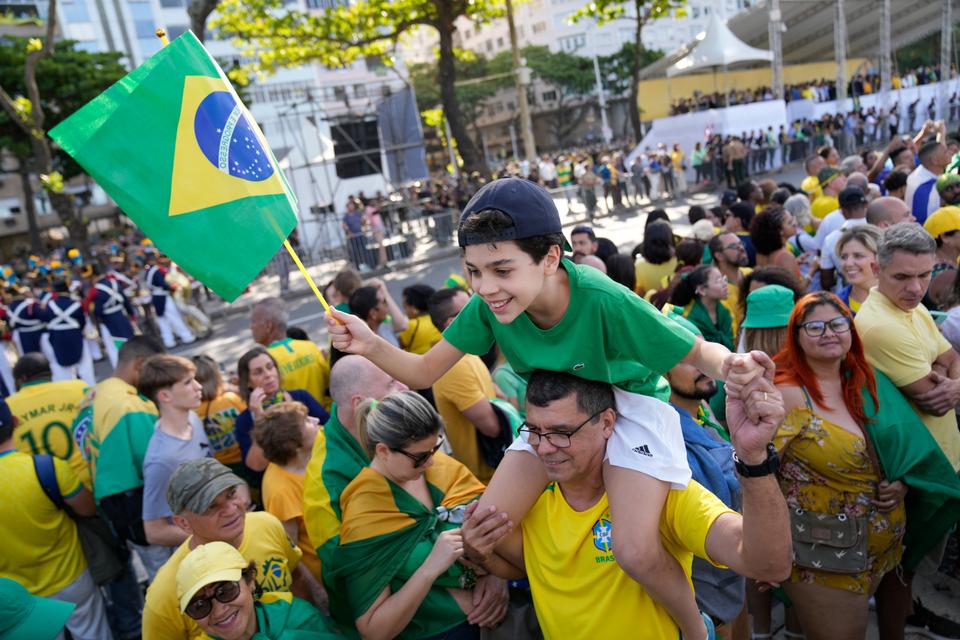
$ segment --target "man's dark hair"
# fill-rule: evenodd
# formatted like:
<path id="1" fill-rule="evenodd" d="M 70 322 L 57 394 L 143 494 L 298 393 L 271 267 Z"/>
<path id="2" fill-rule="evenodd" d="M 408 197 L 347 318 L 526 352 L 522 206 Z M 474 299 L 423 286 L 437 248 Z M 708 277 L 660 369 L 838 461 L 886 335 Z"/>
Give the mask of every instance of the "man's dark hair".
<path id="1" fill-rule="evenodd" d="M 147 358 L 151 356 L 165 352 L 163 345 L 155 339 L 148 336 L 143 335 L 132 337 L 122 344 L 118 352 L 118 365 L 131 363 L 140 358 Z"/>
<path id="2" fill-rule="evenodd" d="M 604 261 L 611 256 L 616 254 L 619 250 L 615 243 L 607 238 L 601 237 L 596 239 L 597 245 L 597 250 L 593 253 L 596 257 Z"/>
<path id="3" fill-rule="evenodd" d="M 587 225 L 577 225 L 571 232 L 571 236 L 578 234 L 585 234 L 589 237 L 591 241 L 596 241 L 597 237 L 593 228 Z"/>
<path id="4" fill-rule="evenodd" d="M 782 229 L 785 213 L 781 207 L 772 206 L 766 208 L 753 218 L 750 228 L 750 237 L 758 254 L 767 256 L 784 247 L 785 243 L 782 237 Z"/>
<path id="5" fill-rule="evenodd" d="M 31 352 L 23 355 L 16 363 L 13 369 L 13 377 L 18 388 L 24 384 L 37 380 L 50 379 L 52 375 L 49 361 L 41 352 Z"/>
<path id="6" fill-rule="evenodd" d="M 15 420 L 13 415 L 7 404 L 6 399 L 0 397 L 0 443 L 5 443 L 12 438 L 15 425 Z"/>
<path id="7" fill-rule="evenodd" d="M 307 332 L 302 327 L 296 326 L 289 326 L 286 330 L 286 337 L 290 339 L 296 340 L 300 340 L 309 341 L 309 336 Z"/>
<path id="8" fill-rule="evenodd" d="M 752 193 L 760 187 L 750 179 L 739 184 L 736 189 L 738 198 L 742 201 L 746 202 L 749 200 Z"/>
<path id="9" fill-rule="evenodd" d="M 755 209 L 751 204 L 744 202 L 736 202 L 728 210 L 729 214 L 735 216 L 740 220 L 742 228 L 748 231 L 755 215 Z"/>
<path id="10" fill-rule="evenodd" d="M 883 185 L 887 192 L 893 191 L 902 188 L 907 184 L 907 180 L 910 172 L 904 168 L 900 167 L 893 170 L 885 177 Z"/>
<path id="11" fill-rule="evenodd" d="M 628 255 L 618 253 L 608 257 L 605 261 L 608 277 L 632 291 L 636 290 L 636 272 L 634 260 Z"/>
<path id="12" fill-rule="evenodd" d="M 817 153 L 821 158 L 825 160 L 829 157 L 832 147 L 828 145 L 824 145 L 818 149 Z"/>
<path id="13" fill-rule="evenodd" d="M 688 213 L 688 220 L 691 225 L 706 217 L 706 211 L 702 206 L 698 205 L 694 205 L 689 208 Z"/>
<path id="14" fill-rule="evenodd" d="M 894 166 L 898 165 L 897 158 L 904 152 L 910 152 L 909 147 L 903 146 L 889 153 L 889 157 Z"/>
<path id="15" fill-rule="evenodd" d="M 442 331 L 445 323 L 452 316 L 452 301 L 455 296 L 463 290 L 457 288 L 445 288 L 434 292 L 431 296 L 428 303 L 428 309 L 430 316 L 432 322 L 437 329 Z"/>
<path id="16" fill-rule="evenodd" d="M 371 286 L 364 286 L 355 290 L 349 299 L 349 304 L 351 312 L 364 320 L 368 319 L 370 311 L 374 309 L 378 303 L 378 288 Z"/>
<path id="17" fill-rule="evenodd" d="M 539 407 L 544 407 L 553 402 L 566 397 L 572 393 L 576 393 L 576 404 L 579 411 L 591 416 L 610 408 L 616 409 L 612 385 L 608 383 L 584 379 L 565 372 L 558 372 L 542 370 L 535 370 L 530 376 L 526 391 L 526 403 Z"/>
<path id="18" fill-rule="evenodd" d="M 942 143 L 933 140 L 922 145 L 917 153 L 921 164 L 927 163 L 933 155 L 942 144 Z"/>
<path id="19" fill-rule="evenodd" d="M 480 239 L 480 243 L 491 244 L 496 244 L 504 231 L 515 227 L 513 220 L 508 214 L 496 209 L 485 209 L 465 219 L 461 225 L 461 233 Z M 559 246 L 562 252 L 565 243 L 565 239 L 562 233 L 552 233 L 544 235 L 514 240 L 520 250 L 527 254 L 535 263 L 539 264 L 547 254 L 552 246 Z"/>
<path id="20" fill-rule="evenodd" d="M 429 301 L 435 290 L 434 288 L 422 283 L 418 283 L 405 288 L 402 293 L 404 302 L 418 311 L 426 314 L 429 310 Z"/>

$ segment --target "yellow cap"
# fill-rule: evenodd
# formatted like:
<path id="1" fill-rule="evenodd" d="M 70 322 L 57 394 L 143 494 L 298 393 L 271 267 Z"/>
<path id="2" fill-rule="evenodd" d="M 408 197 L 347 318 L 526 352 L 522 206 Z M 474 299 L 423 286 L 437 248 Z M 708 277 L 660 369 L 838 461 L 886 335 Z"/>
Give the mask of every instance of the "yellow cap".
<path id="1" fill-rule="evenodd" d="M 196 547 L 181 561 L 176 574 L 177 595 L 179 600 L 180 610 L 183 613 L 193 597 L 199 590 L 208 585 L 219 582 L 235 582 L 241 579 L 243 570 L 249 565 L 236 548 L 229 544 L 221 541 L 215 541 Z"/>
<path id="2" fill-rule="evenodd" d="M 960 207 L 952 206 L 948 206 L 939 208 L 928 217 L 924 223 L 924 227 L 935 239 L 948 232 L 960 230 Z"/>

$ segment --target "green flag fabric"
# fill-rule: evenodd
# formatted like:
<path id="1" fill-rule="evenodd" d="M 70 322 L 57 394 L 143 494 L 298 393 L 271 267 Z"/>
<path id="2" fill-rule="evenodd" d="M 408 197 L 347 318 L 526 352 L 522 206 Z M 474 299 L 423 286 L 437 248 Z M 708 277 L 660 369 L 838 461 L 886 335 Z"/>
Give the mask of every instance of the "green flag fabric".
<path id="1" fill-rule="evenodd" d="M 187 272 L 230 302 L 235 299 L 263 268 L 296 225 L 296 201 L 259 128 L 212 57 L 190 31 L 185 33 L 49 132 L 50 136 L 86 170 L 158 247 Z"/>
<path id="2" fill-rule="evenodd" d="M 346 611 L 331 604 L 331 615 L 343 624 L 351 622 L 365 613 L 388 585 L 395 594 L 425 561 L 440 533 L 445 530 L 458 528 L 462 519 L 462 507 L 480 496 L 485 487 L 464 466 L 442 452 L 438 452 L 425 476 L 435 509 L 430 509 L 400 487 L 369 467 L 364 468 L 340 495 L 344 518 L 339 543 L 324 569 L 324 578 L 328 591 L 337 591 L 346 602 Z M 411 621 L 398 638 L 405 640 L 435 636 L 464 622 L 466 618 L 447 588 L 462 588 L 463 568 L 456 562 L 436 581 Z"/>
<path id="3" fill-rule="evenodd" d="M 877 410 L 867 388 L 862 391 L 865 412 L 868 418 L 866 429 L 873 443 L 885 476 L 890 481 L 901 480 L 908 488 L 905 500 L 906 512 L 906 526 L 902 564 L 907 570 L 913 570 L 924 556 L 948 533 L 960 518 L 960 479 L 939 446 L 900 391 L 883 373 L 874 369 L 877 385 L 877 394 L 881 406 Z"/>

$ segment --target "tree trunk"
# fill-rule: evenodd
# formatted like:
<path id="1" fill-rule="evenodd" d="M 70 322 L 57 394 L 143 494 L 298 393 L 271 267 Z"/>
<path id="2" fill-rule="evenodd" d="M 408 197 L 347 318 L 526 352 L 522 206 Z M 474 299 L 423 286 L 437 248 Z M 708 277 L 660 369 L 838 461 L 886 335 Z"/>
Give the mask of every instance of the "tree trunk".
<path id="1" fill-rule="evenodd" d="M 211 13 L 215 10 L 220 0 L 191 0 L 187 7 L 187 11 L 190 21 L 190 29 L 201 43 L 205 41 L 205 30 L 206 22 Z"/>
<path id="2" fill-rule="evenodd" d="M 644 4 L 643 0 L 635 0 L 636 14 L 636 28 L 634 48 L 634 62 L 631 76 L 628 111 L 636 142 L 639 143 L 643 136 L 642 131 L 642 123 L 639 102 L 639 89 L 641 66 L 643 59 L 642 31 L 644 24 L 644 17 L 642 13 Z"/>
<path id="3" fill-rule="evenodd" d="M 31 251 L 36 254 L 40 254 L 43 250 L 39 227 L 37 220 L 36 204 L 33 195 L 33 187 L 30 181 L 30 171 L 27 163 L 23 158 L 18 158 L 19 163 L 17 171 L 20 178 L 24 201 Z"/>
<path id="4" fill-rule="evenodd" d="M 448 0 L 438 0 L 435 4 L 438 11 L 438 29 L 440 54 L 438 64 L 438 72 L 442 107 L 453 137 L 457 144 L 457 149 L 464 162 L 463 171 L 469 174 L 475 171 L 485 178 L 489 178 L 489 171 L 480 151 L 470 136 L 456 98 L 455 85 L 456 76 L 454 51 L 452 34 L 454 27 Z"/>

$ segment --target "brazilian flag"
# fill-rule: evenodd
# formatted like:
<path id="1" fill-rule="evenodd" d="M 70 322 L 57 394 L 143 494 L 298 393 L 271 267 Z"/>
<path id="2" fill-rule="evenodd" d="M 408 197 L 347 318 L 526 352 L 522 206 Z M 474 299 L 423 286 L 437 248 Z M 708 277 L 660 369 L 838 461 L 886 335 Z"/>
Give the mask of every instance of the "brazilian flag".
<path id="1" fill-rule="evenodd" d="M 258 127 L 213 58 L 191 32 L 185 33 L 49 132 L 50 137 L 69 153 L 163 252 L 185 270 L 228 301 L 233 301 L 264 267 L 296 225 L 296 200 Z"/>

